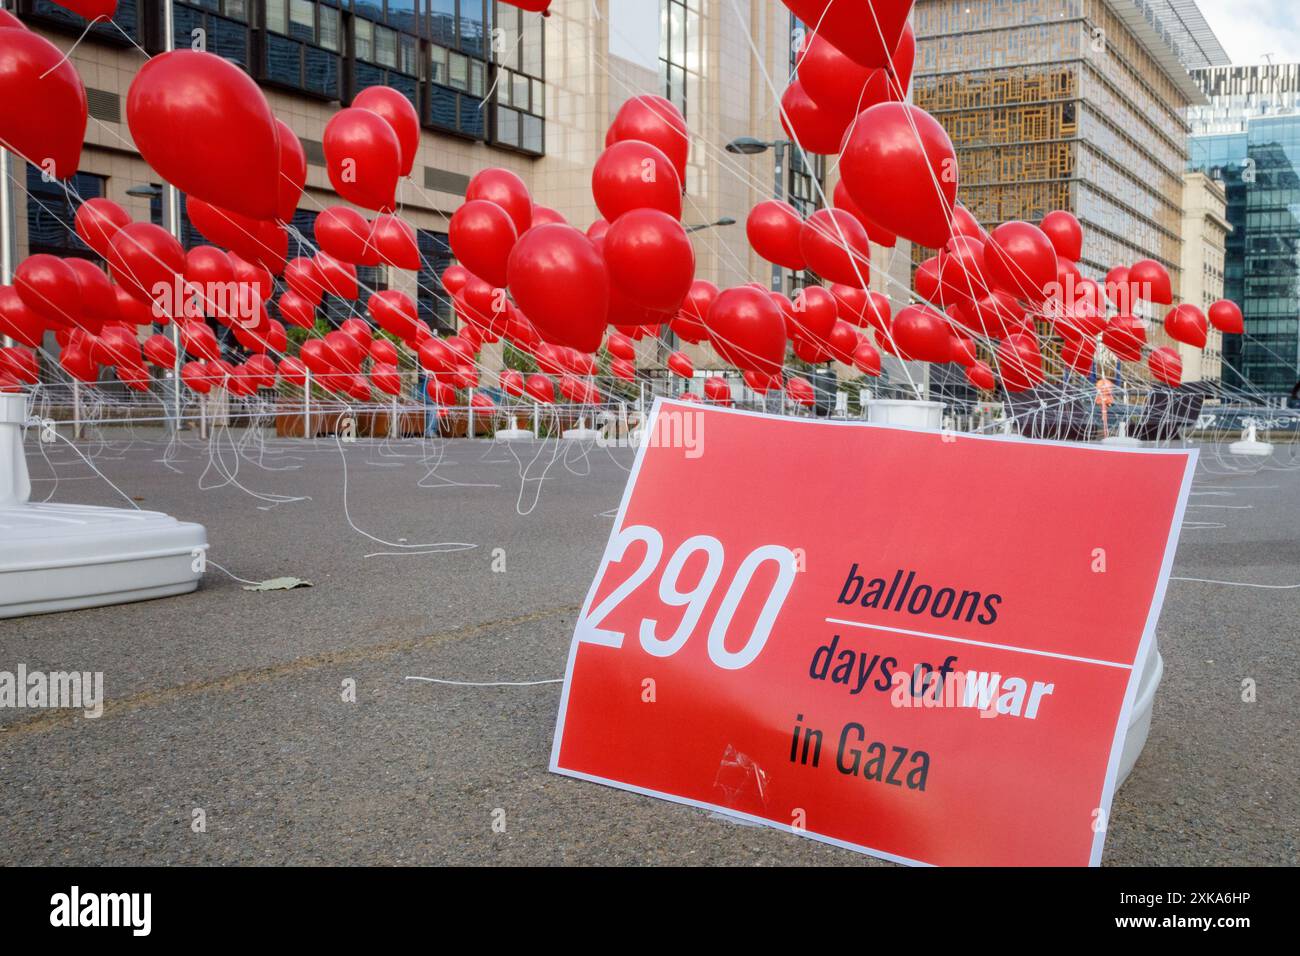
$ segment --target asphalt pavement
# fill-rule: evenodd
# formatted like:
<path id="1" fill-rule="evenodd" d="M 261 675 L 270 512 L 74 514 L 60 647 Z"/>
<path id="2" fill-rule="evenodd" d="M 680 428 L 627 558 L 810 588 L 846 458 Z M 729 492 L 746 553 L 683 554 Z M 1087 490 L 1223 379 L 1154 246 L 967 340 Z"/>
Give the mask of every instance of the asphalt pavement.
<path id="1" fill-rule="evenodd" d="M 0 669 L 103 671 L 107 703 L 99 720 L 66 711 L 0 709 L 0 864 L 752 864 L 887 865 L 859 854 L 765 828 L 738 825 L 703 811 L 550 774 L 546 769 L 560 693 L 559 683 L 482 687 L 410 681 L 408 675 L 469 682 L 559 681 L 579 605 L 593 576 L 632 462 L 630 451 L 546 443 L 508 448 L 485 442 L 280 442 L 228 435 L 214 451 L 196 442 L 172 450 L 154 433 L 108 433 L 112 441 L 82 444 L 98 470 L 137 504 L 207 525 L 213 562 L 199 591 L 182 597 L 0 622 Z M 1300 854 L 1300 689 L 1300 589 L 1173 581 L 1158 630 L 1166 667 L 1146 751 L 1115 800 L 1104 863 L 1172 865 L 1296 864 Z M 1230 459 L 1220 448 L 1204 448 L 1173 573 L 1179 577 L 1273 585 L 1300 585 L 1300 447 L 1283 445 L 1271 460 Z M 28 446 L 35 498 L 124 506 L 122 496 L 66 446 Z M 284 576 L 309 579 L 311 588 L 250 593 L 239 583 Z M 1254 701 L 1242 700 L 1246 679 L 1253 681 Z"/>

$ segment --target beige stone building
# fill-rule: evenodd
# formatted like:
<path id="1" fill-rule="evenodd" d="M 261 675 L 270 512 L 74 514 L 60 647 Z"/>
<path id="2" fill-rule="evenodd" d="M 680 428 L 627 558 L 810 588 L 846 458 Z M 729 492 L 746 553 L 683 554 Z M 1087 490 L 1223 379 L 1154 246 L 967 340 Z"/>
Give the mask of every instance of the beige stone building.
<path id="1" fill-rule="evenodd" d="M 275 113 L 301 138 L 308 157 L 308 180 L 295 223 L 309 239 L 313 214 L 340 201 L 329 186 L 320 142 L 328 119 L 364 86 L 385 82 L 409 95 L 421 116 L 423 132 L 412 175 L 398 186 L 402 216 L 416 228 L 429 266 L 417 276 L 393 270 L 363 274 L 363 284 L 404 289 L 417 297 L 423 317 L 448 329 L 455 320 L 436 278 L 449 259 L 446 226 L 474 172 L 490 166 L 508 167 L 528 182 L 536 202 L 553 207 L 581 229 L 597 218 L 589 178 L 613 114 L 630 95 L 652 92 L 669 96 L 686 114 L 692 137 L 683 218 L 688 227 L 732 219 L 734 223 L 693 231 L 698 275 L 723 287 L 750 281 L 771 282 L 771 268 L 751 252 L 745 237 L 744 220 L 752 205 L 773 195 L 776 149 L 749 156 L 726 152 L 726 143 L 744 135 L 770 143 L 783 138 L 776 104 L 790 74 L 796 23 L 784 5 L 766 0 L 555 0 L 547 18 L 492 0 L 274 0 L 177 0 L 173 9 L 176 46 L 202 45 L 244 67 L 263 87 Z M 126 121 L 126 93 L 146 54 L 164 50 L 162 0 L 121 0 L 115 24 L 96 24 L 69 55 L 87 86 L 90 117 L 75 193 L 83 198 L 102 194 L 122 204 L 138 220 L 163 220 L 157 177 L 136 153 Z M 35 250 L 89 256 L 68 234 L 72 206 L 29 176 L 16 162 L 17 259 Z M 20 17 L 63 50 L 71 49 L 86 23 L 47 0 L 16 0 Z M 783 192 L 808 211 L 819 203 L 819 175 L 788 157 L 782 172 Z M 906 283 L 908 250 L 876 256 Z M 701 367 L 711 364 L 707 347 L 694 356 Z M 781 279 L 788 293 L 799 279 L 789 274 Z"/>
<path id="2" fill-rule="evenodd" d="M 1182 278 L 1181 301 L 1204 310 L 1224 296 L 1224 269 L 1226 237 L 1233 229 L 1226 217 L 1226 194 L 1223 185 L 1201 172 L 1189 172 L 1184 175 L 1181 266 Z M 1209 330 L 1207 344 L 1203 351 L 1181 343 L 1175 343 L 1182 358 L 1184 381 L 1220 381 L 1222 370 L 1222 334 L 1211 326 Z"/>

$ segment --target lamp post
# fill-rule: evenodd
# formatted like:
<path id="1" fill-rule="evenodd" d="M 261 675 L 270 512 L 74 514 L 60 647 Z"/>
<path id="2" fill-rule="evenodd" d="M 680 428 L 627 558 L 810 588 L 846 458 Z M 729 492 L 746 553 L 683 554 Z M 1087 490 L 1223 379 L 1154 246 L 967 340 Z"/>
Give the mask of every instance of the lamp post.
<path id="1" fill-rule="evenodd" d="M 685 232 L 692 233 L 715 227 L 729 226 L 736 224 L 736 219 L 729 217 L 723 217 L 715 222 L 695 225 L 685 227 Z"/>
<path id="2" fill-rule="evenodd" d="M 732 140 L 725 147 L 726 151 L 739 155 L 756 155 L 771 149 L 775 151 L 774 184 L 773 198 L 782 201 L 786 200 L 785 177 L 785 155 L 787 148 L 792 147 L 791 141 L 782 139 L 769 142 L 745 135 Z M 773 263 L 771 277 L 771 287 L 773 291 L 784 292 L 784 279 L 782 267 Z"/>

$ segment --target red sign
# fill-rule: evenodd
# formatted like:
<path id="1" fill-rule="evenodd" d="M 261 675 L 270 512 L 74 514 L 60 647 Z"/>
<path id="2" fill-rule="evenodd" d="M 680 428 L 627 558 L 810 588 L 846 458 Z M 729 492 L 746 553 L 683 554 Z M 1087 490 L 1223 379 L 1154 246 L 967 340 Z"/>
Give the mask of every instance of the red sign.
<path id="1" fill-rule="evenodd" d="M 673 402 L 657 403 L 571 645 L 551 764 L 552 771 L 754 820 L 900 862 L 982 865 L 1098 864 L 1141 658 L 1150 649 L 1195 461 L 1194 450 L 1149 451 L 970 436 L 761 415 Z"/>

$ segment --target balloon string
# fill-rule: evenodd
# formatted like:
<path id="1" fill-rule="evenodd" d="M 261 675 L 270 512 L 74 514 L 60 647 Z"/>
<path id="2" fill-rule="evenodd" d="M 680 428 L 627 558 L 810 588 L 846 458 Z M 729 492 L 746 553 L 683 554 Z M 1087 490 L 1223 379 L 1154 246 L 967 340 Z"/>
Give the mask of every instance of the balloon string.
<path id="1" fill-rule="evenodd" d="M 62 57 L 52 66 L 40 75 L 39 79 L 43 80 L 58 69 L 67 62 L 77 47 L 87 35 L 92 28 L 101 20 L 107 20 L 112 23 L 105 15 L 100 14 L 88 22 L 81 34 L 68 50 L 64 52 Z"/>

